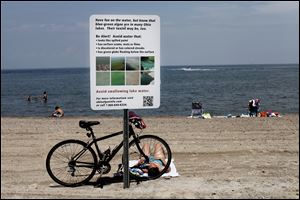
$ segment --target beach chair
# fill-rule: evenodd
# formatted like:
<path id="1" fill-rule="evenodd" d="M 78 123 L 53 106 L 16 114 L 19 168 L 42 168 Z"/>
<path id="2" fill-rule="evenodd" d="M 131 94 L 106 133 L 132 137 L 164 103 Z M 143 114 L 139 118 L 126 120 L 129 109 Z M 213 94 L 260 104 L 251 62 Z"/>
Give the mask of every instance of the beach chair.
<path id="1" fill-rule="evenodd" d="M 191 116 L 189 117 L 194 118 L 202 118 L 203 109 L 202 104 L 201 102 L 192 102 L 192 107 Z"/>

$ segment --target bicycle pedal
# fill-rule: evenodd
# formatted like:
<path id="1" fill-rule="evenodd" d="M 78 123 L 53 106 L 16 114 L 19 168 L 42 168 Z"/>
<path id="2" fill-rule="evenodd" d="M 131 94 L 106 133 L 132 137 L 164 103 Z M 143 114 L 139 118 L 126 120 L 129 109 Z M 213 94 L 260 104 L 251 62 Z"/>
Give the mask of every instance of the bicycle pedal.
<path id="1" fill-rule="evenodd" d="M 121 164 L 119 164 L 118 167 L 117 173 L 121 171 L 123 169 L 123 165 Z"/>
<path id="2" fill-rule="evenodd" d="M 117 172 L 116 174 L 115 172 L 113 176 L 116 177 L 122 177 L 123 176 L 123 172 Z"/>

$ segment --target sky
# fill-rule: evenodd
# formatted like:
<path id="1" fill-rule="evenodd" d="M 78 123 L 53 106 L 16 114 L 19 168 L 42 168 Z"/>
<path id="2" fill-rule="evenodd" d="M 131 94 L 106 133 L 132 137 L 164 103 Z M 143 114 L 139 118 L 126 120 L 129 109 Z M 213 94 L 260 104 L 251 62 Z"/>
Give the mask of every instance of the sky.
<path id="1" fill-rule="evenodd" d="M 52 68 L 66 68 L 89 67 L 89 17 L 94 14 L 103 15 L 156 15 L 160 16 L 161 51 L 160 58 L 161 66 L 174 65 L 206 65 L 247 64 L 268 64 L 299 63 L 299 1 L 223 1 L 108 1 L 5 1 L 1 1 L 1 69 Z"/>

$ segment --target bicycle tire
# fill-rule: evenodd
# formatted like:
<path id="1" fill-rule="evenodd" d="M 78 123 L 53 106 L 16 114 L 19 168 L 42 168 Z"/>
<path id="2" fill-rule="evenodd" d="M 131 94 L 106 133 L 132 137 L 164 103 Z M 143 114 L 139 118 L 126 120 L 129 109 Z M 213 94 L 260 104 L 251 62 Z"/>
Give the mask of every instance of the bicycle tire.
<path id="1" fill-rule="evenodd" d="M 59 143 L 52 147 L 47 156 L 46 161 L 46 168 L 49 175 L 54 181 L 61 185 L 69 187 L 74 187 L 82 185 L 86 183 L 95 175 L 96 171 L 97 158 L 94 150 L 90 147 L 86 148 L 86 147 L 88 145 L 84 142 L 79 140 L 66 140 Z M 71 161 L 73 156 L 79 152 L 84 149 L 83 153 L 75 162 Z M 87 165 L 85 166 L 78 166 L 77 163 L 81 163 L 81 165 Z M 71 164 L 69 163 L 74 162 Z"/>
<path id="2" fill-rule="evenodd" d="M 165 155 L 166 161 L 166 163 L 163 169 L 164 170 L 161 170 L 159 174 L 155 176 L 139 176 L 130 172 L 129 173 L 130 177 L 137 180 L 151 180 L 156 179 L 160 177 L 167 171 L 170 166 L 171 161 L 172 157 L 171 149 L 170 148 L 166 141 L 159 137 L 154 135 L 142 135 L 144 136 L 139 136 L 139 145 L 142 149 L 143 145 L 143 144 L 147 143 L 150 144 L 150 149 L 151 155 L 153 152 L 153 145 L 157 143 L 161 144 L 161 146 L 163 149 Z M 129 167 L 131 168 L 134 163 L 135 162 L 139 159 L 141 154 L 136 145 L 134 140 L 132 140 L 129 144 Z"/>

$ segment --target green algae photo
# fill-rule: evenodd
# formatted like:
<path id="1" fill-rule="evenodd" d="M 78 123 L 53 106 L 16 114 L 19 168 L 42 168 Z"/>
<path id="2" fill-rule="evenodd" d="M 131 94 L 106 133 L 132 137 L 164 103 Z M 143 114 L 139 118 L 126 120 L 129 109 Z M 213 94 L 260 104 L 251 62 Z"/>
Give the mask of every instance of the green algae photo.
<path id="1" fill-rule="evenodd" d="M 114 71 L 119 70 L 123 71 L 125 68 L 125 58 L 123 57 L 111 57 L 111 70 Z"/>

